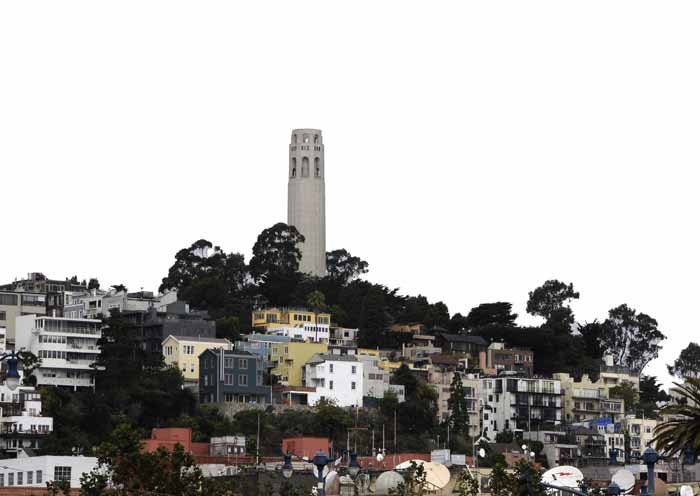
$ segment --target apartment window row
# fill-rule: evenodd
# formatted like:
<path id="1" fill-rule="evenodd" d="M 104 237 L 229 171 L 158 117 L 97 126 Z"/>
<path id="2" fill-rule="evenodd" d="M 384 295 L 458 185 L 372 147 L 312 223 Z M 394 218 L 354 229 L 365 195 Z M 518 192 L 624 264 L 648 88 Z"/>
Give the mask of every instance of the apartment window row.
<path id="1" fill-rule="evenodd" d="M 195 349 L 194 345 L 183 345 L 183 353 L 189 355 L 193 355 L 195 351 Z"/>
<path id="2" fill-rule="evenodd" d="M 66 336 L 54 335 L 40 335 L 39 338 L 39 343 L 47 343 L 62 344 L 66 344 L 67 342 L 67 338 Z"/>
<path id="3" fill-rule="evenodd" d="M 234 381 L 235 374 L 224 374 L 224 384 L 232 386 L 236 385 Z M 248 386 L 248 376 L 244 374 L 238 374 L 238 381 L 237 386 Z"/>
<path id="4" fill-rule="evenodd" d="M 235 368 L 235 358 L 225 358 L 224 361 L 224 368 L 227 369 L 231 369 Z M 244 370 L 248 369 L 248 359 L 238 359 L 238 368 Z"/>
<path id="5" fill-rule="evenodd" d="M 39 484 L 43 483 L 43 470 L 37 470 L 35 471 L 0 473 L 0 487 L 13 486 L 21 486 L 25 484 L 25 479 L 27 485 L 34 484 L 34 479 L 36 475 L 36 483 Z M 61 468 L 68 468 L 69 479 L 59 479 L 61 480 L 70 480 L 70 467 L 56 467 L 56 469 Z M 26 473 L 26 479 L 24 478 Z"/>
<path id="6" fill-rule="evenodd" d="M 294 321 L 309 322 L 311 321 L 311 316 L 309 315 L 298 314 L 294 314 L 293 317 Z"/>
<path id="7" fill-rule="evenodd" d="M 10 427 L 3 430 L 3 432 L 8 433 L 23 433 L 21 432 L 30 433 L 46 433 L 50 432 L 49 425 L 35 424 L 30 425 L 28 430 L 24 430 L 24 425 L 20 423 L 21 424 L 14 424 Z"/>
<path id="8" fill-rule="evenodd" d="M 51 350 L 39 350 L 39 358 L 56 359 L 67 359 L 67 351 Z"/>

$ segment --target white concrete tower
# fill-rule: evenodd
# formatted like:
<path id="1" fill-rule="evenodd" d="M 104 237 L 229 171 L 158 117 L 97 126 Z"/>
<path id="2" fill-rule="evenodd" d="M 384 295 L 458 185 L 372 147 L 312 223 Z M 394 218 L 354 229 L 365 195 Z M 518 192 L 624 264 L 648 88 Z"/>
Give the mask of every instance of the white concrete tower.
<path id="1" fill-rule="evenodd" d="M 325 210 L 325 173 L 324 152 L 321 131 L 316 129 L 294 129 L 292 135 L 289 150 L 288 214 L 288 224 L 294 226 L 305 237 L 305 241 L 300 247 L 302 254 L 299 271 L 321 277 L 326 275 Z"/>

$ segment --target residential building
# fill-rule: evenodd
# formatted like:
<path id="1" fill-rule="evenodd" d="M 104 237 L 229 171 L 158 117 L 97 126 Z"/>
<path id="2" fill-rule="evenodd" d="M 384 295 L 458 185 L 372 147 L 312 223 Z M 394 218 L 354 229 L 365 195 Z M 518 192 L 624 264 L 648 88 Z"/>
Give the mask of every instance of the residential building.
<path id="1" fill-rule="evenodd" d="M 474 363 L 478 363 L 480 353 L 487 350 L 488 344 L 486 340 L 480 336 L 472 335 L 442 333 L 437 336 L 437 345 L 441 347 L 443 353 L 452 353 L 468 355 L 472 357 Z"/>
<path id="2" fill-rule="evenodd" d="M 21 456 L 15 459 L 3 460 L 0 466 L 0 493 L 4 494 L 8 487 L 19 488 L 23 487 L 30 488 L 36 488 L 38 493 L 42 489 L 46 491 L 47 483 L 59 481 L 68 481 L 72 489 L 78 489 L 82 486 L 80 480 L 83 474 L 87 474 L 97 467 L 98 461 L 96 457 L 73 456 L 48 456 Z"/>
<path id="3" fill-rule="evenodd" d="M 170 335 L 177 337 L 189 337 L 216 338 L 215 322 L 207 318 L 206 314 L 191 312 L 184 305 L 176 304 L 168 305 L 165 312 L 158 311 L 155 307 L 151 307 L 146 311 L 126 311 L 121 314 L 134 327 L 137 334 L 143 342 L 144 349 L 159 359 L 162 352 L 162 341 Z"/>
<path id="4" fill-rule="evenodd" d="M 209 455 L 209 443 L 198 442 L 192 442 L 192 429 L 188 427 L 186 428 L 152 428 L 150 438 L 142 440 L 142 451 L 148 453 L 156 452 L 159 448 L 163 448 L 169 452 L 173 451 L 176 445 L 181 445 L 185 453 L 197 455 Z"/>
<path id="5" fill-rule="evenodd" d="M 299 264 L 299 272 L 322 278 L 326 275 L 325 184 L 325 167 L 324 148 L 321 130 L 315 129 L 294 129 L 289 147 L 288 186 L 288 215 L 287 224 L 295 227 L 304 237 L 304 242 L 298 245 L 302 255 Z"/>
<path id="6" fill-rule="evenodd" d="M 542 443 L 544 447 L 543 452 L 546 456 L 549 467 L 566 466 L 578 466 L 581 454 L 575 435 L 570 432 L 559 430 L 540 430 L 536 431 L 527 431 L 523 433 L 523 441 L 538 441 Z"/>
<path id="7" fill-rule="evenodd" d="M 270 402 L 271 389 L 263 385 L 263 361 L 261 357 L 244 351 L 217 349 L 208 349 L 198 356 L 200 373 L 199 388 L 200 402 L 204 403 L 249 404 L 262 405 Z"/>
<path id="8" fill-rule="evenodd" d="M 216 349 L 233 350 L 233 344 L 226 339 L 203 337 L 186 337 L 169 335 L 162 343 L 164 361 L 166 365 L 175 366 L 181 370 L 187 386 L 197 388 L 199 383 L 199 355 L 207 349 Z"/>
<path id="9" fill-rule="evenodd" d="M 440 422 L 446 421 L 450 418 L 451 412 L 449 405 L 449 400 L 451 396 L 451 386 L 455 374 L 460 376 L 469 415 L 469 435 L 479 437 L 481 432 L 481 421 L 479 407 L 480 389 L 481 385 L 479 375 L 468 373 L 450 368 L 443 368 L 432 366 L 428 372 L 427 381 L 436 392 L 438 396 L 437 404 L 438 408 L 437 415 Z"/>
<path id="10" fill-rule="evenodd" d="M 76 278 L 61 280 L 55 280 L 47 278 L 44 274 L 37 272 L 29 273 L 26 279 L 16 280 L 9 284 L 4 285 L 0 289 L 4 289 L 22 292 L 35 293 L 44 295 L 46 312 L 47 315 L 59 316 L 63 316 L 63 308 L 65 301 L 65 292 L 80 291 L 88 290 L 85 282 L 79 283 Z"/>
<path id="11" fill-rule="evenodd" d="M 246 455 L 246 437 L 242 435 L 237 435 L 233 436 L 211 437 L 209 445 L 209 456 Z"/>
<path id="12" fill-rule="evenodd" d="M 41 439 L 53 431 L 53 418 L 42 416 L 42 408 L 41 395 L 32 387 L 21 386 L 13 392 L 3 384 L 0 388 L 0 452 L 6 457 L 15 457 L 23 449 L 36 449 L 40 447 Z"/>
<path id="13" fill-rule="evenodd" d="M 331 327 L 329 345 L 334 346 L 352 347 L 356 346 L 359 333 L 359 329 L 355 329 L 339 327 Z"/>
<path id="14" fill-rule="evenodd" d="M 581 380 L 577 381 L 567 373 L 555 373 L 552 377 L 561 382 L 564 398 L 564 417 L 567 422 L 577 422 L 604 417 L 608 417 L 619 422 L 625 415 L 624 400 L 610 398 L 610 386 L 606 385 L 602 379 L 592 382 L 587 374 L 582 375 Z"/>
<path id="15" fill-rule="evenodd" d="M 0 327 L 0 354 L 5 352 L 7 348 L 6 332 L 7 332 L 5 327 Z"/>
<path id="16" fill-rule="evenodd" d="M 441 348 L 434 345 L 432 340 L 421 341 L 414 339 L 410 344 L 402 343 L 401 356 L 411 362 L 434 354 L 438 354 L 442 352 Z M 421 335 L 414 335 L 413 338 L 415 338 Z"/>
<path id="17" fill-rule="evenodd" d="M 309 325 L 306 324 L 293 327 L 288 326 L 278 327 L 268 330 L 268 334 L 270 335 L 287 337 L 292 340 L 311 342 L 319 342 L 328 343 L 330 340 L 330 330 L 328 326 L 318 325 Z"/>
<path id="18" fill-rule="evenodd" d="M 271 344 L 270 351 L 270 355 L 271 363 L 277 365 L 272 369 L 271 373 L 279 384 L 289 386 L 304 386 L 303 375 L 304 366 L 314 355 L 319 354 L 327 353 L 329 346 L 325 343 L 316 343 L 290 341 L 286 343 L 277 343 Z"/>
<path id="19" fill-rule="evenodd" d="M 502 372 L 515 372 L 519 374 L 523 374 L 529 377 L 533 375 L 534 361 L 534 355 L 531 350 L 522 348 L 506 348 L 504 344 L 499 342 L 495 342 L 490 344 L 484 354 L 479 357 L 482 364 L 482 369 L 489 374 L 498 374 Z M 485 367 L 483 364 L 485 355 Z"/>
<path id="20" fill-rule="evenodd" d="M 573 426 L 571 430 L 576 439 L 576 442 L 580 449 L 581 457 L 581 464 L 586 465 L 608 465 L 610 459 L 607 446 L 607 442 L 605 434 L 599 432 L 595 429 L 591 429 L 584 427 Z"/>
<path id="21" fill-rule="evenodd" d="M 306 387 L 314 387 L 322 399 L 332 400 L 339 406 L 362 406 L 364 362 L 352 355 L 342 355 L 316 354 L 305 364 L 304 373 L 304 382 Z"/>
<path id="22" fill-rule="evenodd" d="M 618 386 L 624 383 L 628 383 L 634 387 L 636 391 L 639 391 L 639 383 L 640 385 L 639 375 L 634 373 L 627 367 L 614 365 L 613 358 L 611 355 L 605 355 L 603 359 L 603 363 L 600 368 L 600 379 L 607 389 Z"/>
<path id="23" fill-rule="evenodd" d="M 290 338 L 285 336 L 277 336 L 265 334 L 253 334 L 242 336 L 242 340 L 236 341 L 235 345 L 235 349 L 242 351 L 246 351 L 263 357 L 263 366 L 266 370 L 277 365 L 277 361 L 273 362 L 271 354 L 274 344 L 285 343 L 290 342 Z"/>
<path id="24" fill-rule="evenodd" d="M 103 312 L 102 303 L 103 298 L 109 293 L 96 289 L 92 289 L 78 292 L 66 292 L 63 313 L 64 316 L 70 318 L 99 318 L 109 313 L 106 311 Z"/>
<path id="25" fill-rule="evenodd" d="M 643 452 L 648 446 L 652 445 L 652 441 L 654 436 L 654 430 L 658 424 L 656 419 L 638 418 L 633 415 L 625 417 L 622 421 L 622 428 L 629 436 L 629 445 L 630 451 L 629 455 L 633 458 L 640 457 Z"/>
<path id="26" fill-rule="evenodd" d="M 503 376 L 505 377 L 481 377 L 481 396 L 484 406 L 482 412 L 484 433 L 489 439 L 493 440 L 498 432 L 505 431 L 531 431 L 535 427 L 557 426 L 563 421 L 563 395 L 560 381 L 551 379 Z"/>
<path id="27" fill-rule="evenodd" d="M 112 291 L 102 297 L 102 309 L 104 315 L 108 315 L 113 310 L 121 312 L 144 312 L 149 310 L 153 306 L 157 299 L 153 292 L 145 291 L 134 292 L 130 293 L 126 291 Z"/>
<path id="28" fill-rule="evenodd" d="M 253 329 L 260 332 L 269 333 L 273 330 L 279 328 L 298 328 L 318 330 L 325 330 L 328 337 L 331 321 L 331 314 L 326 312 L 317 312 L 304 308 L 291 308 L 270 308 L 255 310 L 252 314 L 252 325 Z"/>
<path id="29" fill-rule="evenodd" d="M 16 349 L 24 348 L 41 359 L 41 364 L 34 372 L 38 385 L 50 385 L 74 389 L 87 387 L 94 388 L 94 370 L 91 366 L 97 359 L 100 352 L 97 342 L 102 336 L 102 321 L 95 319 L 76 319 L 31 315 L 16 318 Z"/>
<path id="30" fill-rule="evenodd" d="M 362 395 L 366 398 L 371 398 L 380 399 L 384 397 L 385 393 L 390 392 L 395 394 L 400 404 L 405 401 L 405 387 L 402 385 L 391 385 L 390 382 L 391 373 L 379 367 L 379 358 L 378 354 L 357 353 L 356 358 L 363 363 L 363 388 Z"/>
<path id="31" fill-rule="evenodd" d="M 38 315 L 46 315 L 46 295 L 41 293 L 8 291 L 6 290 L 0 290 L 0 326 L 5 328 L 7 344 L 14 344 L 16 333 L 16 318 L 23 315 L 35 314 Z"/>
<path id="32" fill-rule="evenodd" d="M 426 330 L 426 326 L 421 323 L 408 323 L 404 324 L 400 323 L 395 323 L 390 326 L 390 331 L 394 332 L 416 334 L 425 334 Z"/>

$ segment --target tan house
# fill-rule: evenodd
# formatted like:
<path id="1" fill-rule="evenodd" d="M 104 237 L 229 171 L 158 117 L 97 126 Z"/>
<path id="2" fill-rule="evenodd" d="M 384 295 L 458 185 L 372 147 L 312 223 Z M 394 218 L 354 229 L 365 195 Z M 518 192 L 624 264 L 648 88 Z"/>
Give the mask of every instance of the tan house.
<path id="1" fill-rule="evenodd" d="M 208 349 L 216 349 L 233 350 L 233 344 L 226 339 L 202 337 L 186 337 L 169 335 L 162 343 L 162 351 L 166 365 L 177 366 L 181 371 L 185 379 L 186 386 L 191 387 L 198 387 L 199 377 L 199 355 Z"/>

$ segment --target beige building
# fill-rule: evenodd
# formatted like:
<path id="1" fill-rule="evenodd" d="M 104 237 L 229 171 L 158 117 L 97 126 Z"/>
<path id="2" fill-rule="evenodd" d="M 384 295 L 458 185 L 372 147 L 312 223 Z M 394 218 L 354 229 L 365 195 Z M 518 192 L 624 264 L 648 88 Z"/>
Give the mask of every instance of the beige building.
<path id="1" fill-rule="evenodd" d="M 305 308 L 275 308 L 258 309 L 252 312 L 252 328 L 259 332 L 269 332 L 281 328 L 300 328 L 315 329 L 316 327 L 325 329 L 326 333 L 329 333 L 331 321 L 331 314 L 324 312 L 314 312 Z"/>
<path id="2" fill-rule="evenodd" d="M 477 374 L 467 374 L 439 368 L 435 367 L 431 367 L 427 374 L 428 382 L 437 393 L 438 397 L 437 403 L 438 407 L 437 415 L 440 422 L 446 421 L 450 416 L 450 410 L 448 404 L 450 396 L 450 387 L 455 373 L 460 374 L 461 376 L 469 413 L 469 435 L 479 437 L 480 433 L 480 416 L 479 409 L 480 381 Z"/>
<path id="3" fill-rule="evenodd" d="M 199 355 L 208 349 L 216 349 L 233 350 L 233 344 L 226 339 L 199 337 L 181 337 L 170 335 L 162 342 L 163 357 L 166 365 L 175 366 L 180 369 L 185 379 L 186 385 L 193 387 L 197 387 L 199 380 Z"/>
<path id="4" fill-rule="evenodd" d="M 42 293 L 37 293 L 18 291 L 3 291 L 0 291 L 0 327 L 6 328 L 6 340 L 10 345 L 15 343 L 16 318 L 25 315 L 33 314 L 39 316 L 46 315 L 46 295 Z"/>
<path id="5" fill-rule="evenodd" d="M 607 388 L 618 386 L 624 383 L 632 384 L 636 391 L 639 391 L 639 385 L 640 383 L 639 376 L 633 373 L 626 367 L 617 366 L 613 364 L 613 357 L 607 354 L 604 358 L 604 364 L 600 370 L 600 379 Z"/>
<path id="6" fill-rule="evenodd" d="M 566 422 L 577 422 L 605 417 L 612 417 L 614 421 L 620 421 L 624 415 L 624 399 L 611 399 L 609 392 L 611 386 L 607 385 L 601 378 L 597 381 L 591 381 L 588 375 L 584 374 L 579 382 L 566 373 L 555 373 L 552 378 L 560 381 L 564 397 L 564 418 Z"/>

